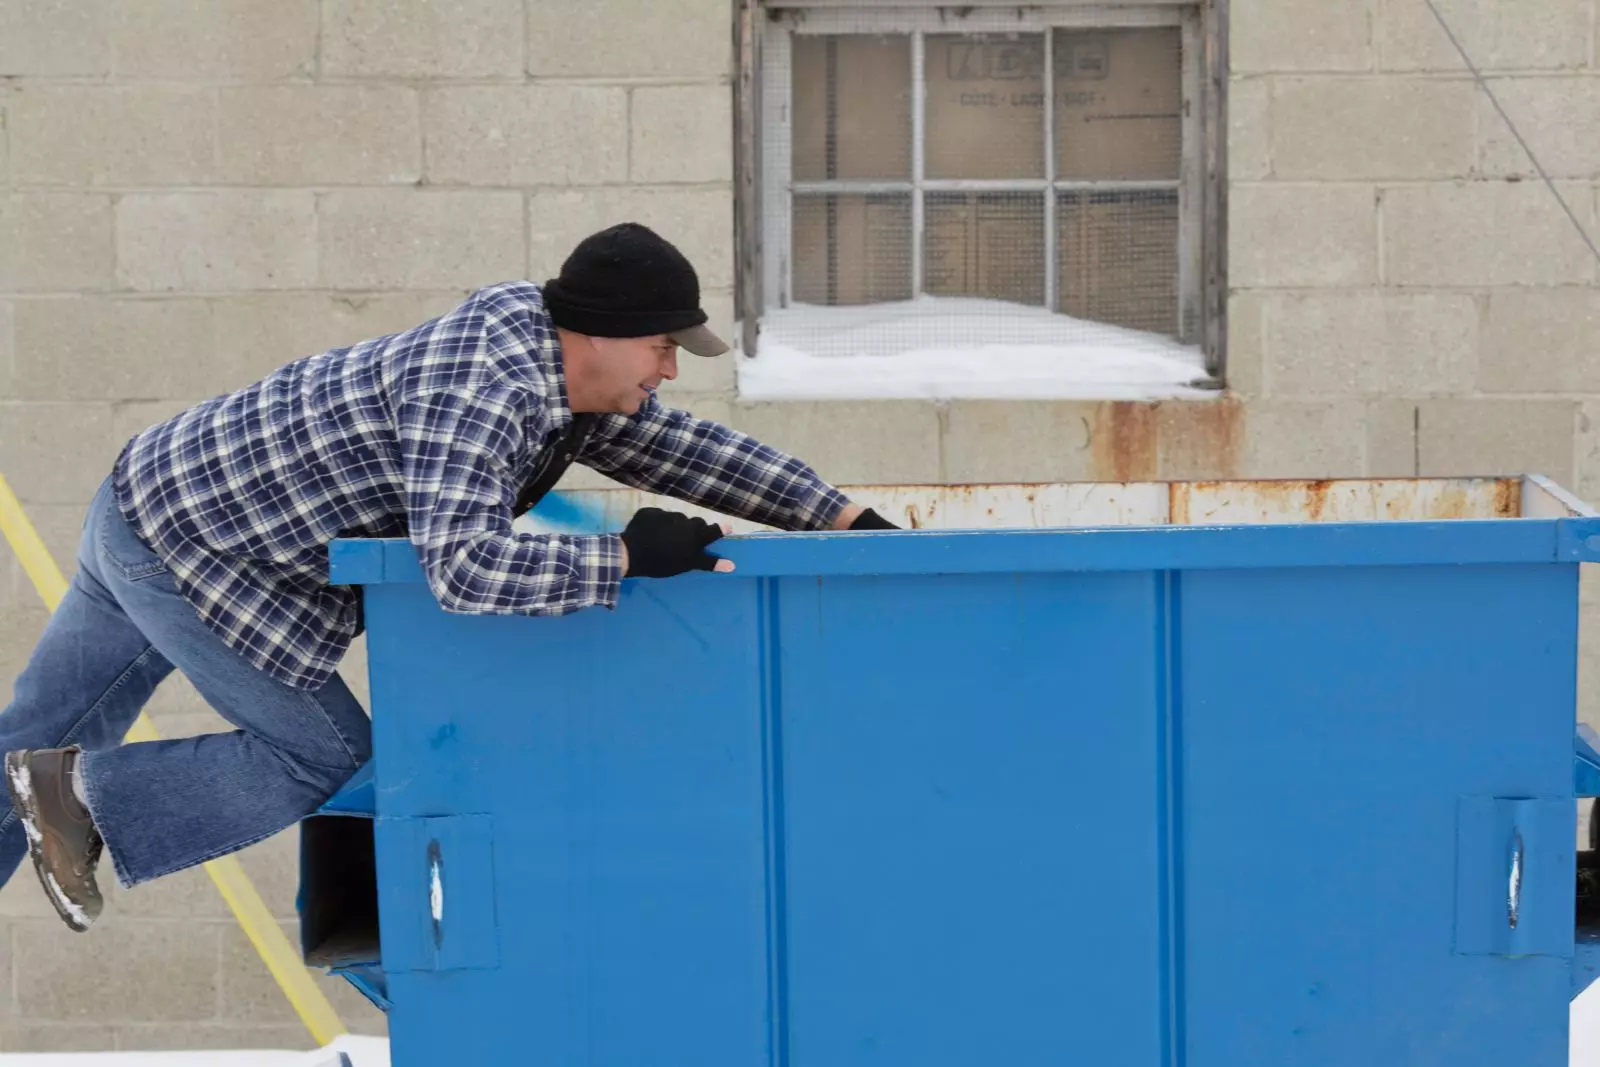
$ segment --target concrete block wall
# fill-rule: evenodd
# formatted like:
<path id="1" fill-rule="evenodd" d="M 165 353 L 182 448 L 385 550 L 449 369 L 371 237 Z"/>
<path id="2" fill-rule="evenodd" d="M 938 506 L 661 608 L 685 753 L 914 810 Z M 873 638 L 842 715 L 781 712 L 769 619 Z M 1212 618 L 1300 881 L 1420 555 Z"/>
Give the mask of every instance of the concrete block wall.
<path id="1" fill-rule="evenodd" d="M 59 561 L 69 570 L 83 508 L 126 436 L 193 402 L 244 384 L 299 356 L 416 324 L 489 281 L 550 276 L 578 237 L 624 217 L 658 225 L 697 261 L 716 325 L 732 332 L 731 0 L 7 0 L 0 20 L 0 465 Z M 1600 290 L 1595 262 L 1420 0 L 1231 0 L 1229 393 L 1210 403 L 919 401 L 746 404 L 736 396 L 733 362 L 685 359 L 675 401 L 801 454 L 839 483 L 1458 474 L 1540 470 L 1600 501 Z M 305 1036 L 199 871 L 114 897 L 104 924 L 80 939 L 58 926 L 26 872 L 0 894 L 0 1050 L 307 1044 Z M 1595 0 L 1437 0 L 1579 218 L 1593 228 L 1600 210 L 1600 80 Z M 25 575 L 0 551 L 0 676 L 15 677 L 46 619 Z M 293 924 L 294 841 L 290 832 L 244 854 L 276 915 Z M 162 688 L 151 714 L 169 735 L 223 728 L 181 679 Z M 350 1026 L 381 1033 L 383 1019 L 337 982 L 328 985 Z M 1600 649 L 1586 639 L 1583 683 L 1590 715 L 1600 704 Z M 1600 594 L 1588 583 L 1586 618 L 1600 620 Z M 344 673 L 363 690 L 359 649 Z"/>

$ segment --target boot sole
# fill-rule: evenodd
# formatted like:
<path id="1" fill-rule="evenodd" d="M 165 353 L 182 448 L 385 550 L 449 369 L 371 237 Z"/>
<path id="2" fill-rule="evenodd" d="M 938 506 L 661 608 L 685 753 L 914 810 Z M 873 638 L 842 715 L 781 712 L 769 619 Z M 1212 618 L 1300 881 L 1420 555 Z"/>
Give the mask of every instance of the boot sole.
<path id="1" fill-rule="evenodd" d="M 42 848 L 42 835 L 37 826 L 37 807 L 35 803 L 30 770 L 11 753 L 5 757 L 5 771 L 6 785 L 24 831 L 35 872 L 45 893 L 64 924 L 76 932 L 86 932 L 92 922 L 83 908 L 66 897 L 53 875 L 48 871 Z"/>

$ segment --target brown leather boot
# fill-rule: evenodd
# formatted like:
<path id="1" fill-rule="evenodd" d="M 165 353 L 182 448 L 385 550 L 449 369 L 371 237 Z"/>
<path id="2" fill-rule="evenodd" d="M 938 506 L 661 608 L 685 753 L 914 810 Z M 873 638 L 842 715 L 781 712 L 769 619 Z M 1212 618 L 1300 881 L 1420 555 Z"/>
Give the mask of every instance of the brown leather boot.
<path id="1" fill-rule="evenodd" d="M 85 806 L 74 796 L 70 773 L 79 751 L 75 748 L 10 752 L 4 762 L 6 783 L 28 841 L 31 857 L 41 883 L 62 920 L 75 931 L 85 932 L 102 911 L 103 901 L 94 875 L 104 845 Z"/>

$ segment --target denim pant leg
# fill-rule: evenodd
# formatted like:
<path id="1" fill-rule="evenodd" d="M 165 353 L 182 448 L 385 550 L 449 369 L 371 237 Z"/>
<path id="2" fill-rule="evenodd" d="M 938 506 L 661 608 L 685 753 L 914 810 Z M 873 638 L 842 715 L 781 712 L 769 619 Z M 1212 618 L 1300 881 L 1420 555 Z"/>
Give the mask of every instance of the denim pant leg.
<path id="1" fill-rule="evenodd" d="M 15 679 L 12 702 L 0 714 L 0 752 L 77 745 L 94 751 L 118 745 L 157 686 L 173 667 L 128 618 L 106 588 L 80 562 L 79 567 L 22 673 Z M 27 853 L 26 840 L 5 792 L 0 790 L 0 885 L 4 885 Z"/>
<path id="2" fill-rule="evenodd" d="M 98 538 L 96 565 L 102 580 L 135 625 L 190 680 L 212 708 L 239 729 L 229 733 L 133 744 L 86 753 L 81 761 L 88 804 L 122 884 L 128 887 L 224 855 L 276 834 L 315 810 L 370 757 L 370 722 L 360 704 L 337 675 L 317 692 L 295 689 L 258 670 L 220 640 L 179 592 L 170 573 L 128 527 L 108 494 L 89 521 Z"/>

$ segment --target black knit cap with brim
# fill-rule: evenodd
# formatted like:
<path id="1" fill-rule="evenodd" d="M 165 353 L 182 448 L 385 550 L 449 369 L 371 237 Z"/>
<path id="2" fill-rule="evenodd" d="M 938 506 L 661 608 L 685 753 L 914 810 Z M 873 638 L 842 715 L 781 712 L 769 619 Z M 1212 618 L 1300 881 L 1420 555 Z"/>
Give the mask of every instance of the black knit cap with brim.
<path id="1" fill-rule="evenodd" d="M 730 347 L 705 325 L 709 316 L 701 309 L 698 276 L 689 261 L 672 243 L 642 224 L 630 222 L 613 225 L 582 240 L 564 262 L 559 275 L 543 285 L 544 304 L 556 326 L 581 334 L 598 337 L 629 338 L 664 334 L 693 354 L 710 357 L 726 353 Z"/>

